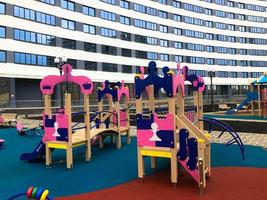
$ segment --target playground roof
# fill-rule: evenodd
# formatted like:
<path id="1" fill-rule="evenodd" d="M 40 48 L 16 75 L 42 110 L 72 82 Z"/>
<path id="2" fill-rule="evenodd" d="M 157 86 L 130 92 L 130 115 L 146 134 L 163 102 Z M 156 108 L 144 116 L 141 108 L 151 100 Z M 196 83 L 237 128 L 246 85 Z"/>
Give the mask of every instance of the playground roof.
<path id="1" fill-rule="evenodd" d="M 263 75 L 261 76 L 256 80 L 252 82 L 253 85 L 258 84 L 267 84 L 267 75 Z"/>

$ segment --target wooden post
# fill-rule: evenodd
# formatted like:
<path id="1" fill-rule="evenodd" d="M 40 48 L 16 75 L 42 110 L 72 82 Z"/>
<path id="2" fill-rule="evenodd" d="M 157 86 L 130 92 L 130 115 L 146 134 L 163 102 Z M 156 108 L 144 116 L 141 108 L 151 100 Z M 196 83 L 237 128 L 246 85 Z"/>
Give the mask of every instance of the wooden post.
<path id="1" fill-rule="evenodd" d="M 138 176 L 139 178 L 143 178 L 144 174 L 144 165 L 143 156 L 141 155 L 141 151 L 142 147 L 140 145 L 139 147 L 137 142 L 137 153 L 138 167 Z M 142 114 L 142 96 L 138 99 L 136 99 L 136 114 Z"/>
<path id="2" fill-rule="evenodd" d="M 86 146 L 86 161 L 89 161 L 91 158 L 91 146 L 90 131 L 91 127 L 90 126 L 90 110 L 89 95 L 84 95 L 84 113 L 85 129 Z"/>
<path id="3" fill-rule="evenodd" d="M 128 119 L 127 124 L 127 144 L 130 144 L 131 143 L 130 130 L 130 122 L 129 107 L 128 109 L 129 103 L 129 101 L 126 96 L 125 100 L 126 112 L 126 119 Z"/>
<path id="4" fill-rule="evenodd" d="M 259 84 L 257 85 L 258 93 L 258 116 L 261 117 L 261 99 L 260 88 L 261 88 Z"/>
<path id="5" fill-rule="evenodd" d="M 173 119 L 174 123 L 173 125 L 174 129 L 174 133 L 173 131 L 174 137 L 174 148 L 171 148 L 171 179 L 172 183 L 177 183 L 178 172 L 177 161 L 177 149 L 178 137 L 176 133 L 176 121 L 177 120 Z M 176 98 L 172 97 L 170 99 L 169 97 L 168 103 L 169 113 L 173 115 L 174 118 L 175 116 L 175 99 Z"/>
<path id="6" fill-rule="evenodd" d="M 139 178 L 143 178 L 144 174 L 144 163 L 143 156 L 141 154 L 141 149 L 138 145 L 137 147 L 137 153 L 138 167 L 138 176 Z"/>
<path id="7" fill-rule="evenodd" d="M 198 97 L 198 101 L 197 108 L 198 112 L 197 119 L 198 128 L 203 131 L 204 130 L 204 126 L 203 121 L 201 121 L 199 120 L 203 118 L 203 93 L 201 92 L 199 92 L 197 93 Z"/>
<path id="8" fill-rule="evenodd" d="M 44 95 L 45 101 L 45 114 L 49 116 L 50 119 L 52 114 L 51 105 L 51 95 Z"/>
<path id="9" fill-rule="evenodd" d="M 180 116 L 184 115 L 184 98 L 181 90 L 179 87 L 178 93 L 176 99 L 176 104 L 177 108 L 176 112 L 178 116 Z"/>
<path id="10" fill-rule="evenodd" d="M 151 85 L 149 86 L 148 87 L 149 94 L 148 95 L 149 101 L 149 109 L 150 113 L 155 113 L 155 104 L 154 89 L 154 85 Z M 153 157 L 152 155 L 151 160 L 151 168 L 155 169 L 156 167 L 156 157 Z"/>
<path id="11" fill-rule="evenodd" d="M 101 99 L 98 103 L 98 111 L 101 112 L 103 111 L 103 100 Z M 99 138 L 99 147 L 102 148 L 104 147 L 104 144 L 102 135 L 100 133 Z M 103 114 L 101 114 L 103 113 L 99 114 L 99 122 L 101 122 L 102 122 Z M 103 128 L 103 124 L 101 123 L 100 123 L 99 128 Z"/>
<path id="12" fill-rule="evenodd" d="M 117 140 L 117 149 L 120 149 L 121 147 L 121 133 L 120 128 L 121 130 L 120 125 L 120 120 L 121 122 L 120 115 L 120 110 L 119 103 L 117 100 L 115 103 L 115 111 L 117 114 L 117 133 L 118 131 Z"/>
<path id="13" fill-rule="evenodd" d="M 198 139 L 198 158 L 199 170 L 198 168 L 199 174 L 199 183 L 200 191 L 202 192 L 203 190 L 206 186 L 205 169 L 205 152 L 204 154 L 205 145 L 204 140 L 200 139 Z"/>
<path id="14" fill-rule="evenodd" d="M 45 103 L 44 101 L 45 105 L 45 115 L 48 115 L 49 119 L 50 118 L 52 117 L 51 104 L 51 95 L 44 95 Z M 45 153 L 46 159 L 46 165 L 48 166 L 52 163 L 51 150 L 48 146 L 48 142 L 46 140 L 46 155 Z"/>
<path id="15" fill-rule="evenodd" d="M 68 119 L 68 142 L 66 152 L 67 164 L 67 168 L 70 169 L 73 167 L 73 160 L 72 143 L 72 127 L 71 110 L 71 95 L 70 93 L 66 93 L 65 96 L 65 114 L 67 115 Z"/>

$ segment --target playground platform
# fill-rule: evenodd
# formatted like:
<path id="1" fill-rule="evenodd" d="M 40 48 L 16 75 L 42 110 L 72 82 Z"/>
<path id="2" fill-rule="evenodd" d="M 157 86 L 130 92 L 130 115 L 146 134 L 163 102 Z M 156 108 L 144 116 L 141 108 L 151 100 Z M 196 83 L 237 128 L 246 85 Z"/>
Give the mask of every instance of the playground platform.
<path id="1" fill-rule="evenodd" d="M 182 200 L 188 200 L 200 198 L 194 182 L 184 171 L 174 191 L 168 180 L 169 174 L 168 170 L 169 164 L 166 159 L 159 159 L 157 171 L 150 170 L 150 160 L 146 158 L 145 163 L 147 176 L 143 182 L 137 179 L 136 168 L 136 157 L 131 155 L 136 155 L 136 140 L 133 136 L 131 145 L 123 145 L 119 152 L 114 145 L 108 139 L 105 143 L 106 148 L 93 148 L 93 152 L 92 162 L 88 163 L 84 161 L 84 156 L 79 148 L 73 152 L 76 156 L 74 162 L 79 164 L 70 171 L 65 169 L 64 152 L 60 151 L 55 152 L 55 161 L 53 165 L 48 167 L 44 166 L 44 160 L 30 164 L 23 163 L 18 159 L 21 153 L 32 149 L 40 139 L 39 135 L 22 137 L 17 134 L 15 129 L 1 129 L 0 132 L 1 137 L 6 140 L 5 150 L 0 153 L 0 159 L 5 160 L 0 167 L 2 174 L 0 186 L 2 192 L 1 198 L 6 199 L 10 196 L 18 191 L 24 191 L 29 185 L 38 185 L 48 188 L 56 199 L 75 199 L 79 200 L 90 199 L 96 200 L 109 199 L 115 199 L 119 200 L 126 199 L 158 199 L 178 197 Z M 267 151 L 261 147 L 266 147 L 266 138 L 259 138 L 260 135 L 267 136 L 262 134 L 245 133 L 240 135 L 245 144 L 253 144 L 253 139 L 258 139 L 253 145 L 246 145 L 246 159 L 244 162 L 240 157 L 240 153 L 235 144 L 226 148 L 224 144 L 218 144 L 216 140 L 216 132 L 212 137 L 212 170 L 213 176 L 209 181 L 215 184 L 209 184 L 205 193 L 201 198 L 207 200 L 220 199 L 232 200 L 236 199 L 251 200 L 249 199 L 260 200 L 267 196 L 267 192 L 263 189 L 267 180 L 267 163 L 266 159 Z M 134 128 L 130 135 L 135 136 Z M 250 137 L 250 141 L 245 139 L 246 135 Z M 15 149 L 12 144 L 17 144 Z"/>

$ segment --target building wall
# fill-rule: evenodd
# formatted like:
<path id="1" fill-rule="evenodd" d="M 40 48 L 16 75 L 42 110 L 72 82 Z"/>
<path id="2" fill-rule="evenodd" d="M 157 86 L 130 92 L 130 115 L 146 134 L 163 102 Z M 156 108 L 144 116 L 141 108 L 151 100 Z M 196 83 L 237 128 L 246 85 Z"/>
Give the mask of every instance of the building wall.
<path id="1" fill-rule="evenodd" d="M 145 1 L 137 0 L 124 1 L 120 0 L 74 0 L 70 1 L 58 0 L 30 0 L 26 1 L 8 0 L 1 0 L 0 5 L 1 14 L 1 4 L 5 8 L 0 17 L 0 31 L 4 29 L 5 34 L 0 37 L 0 77 L 8 77 L 28 79 L 40 79 L 47 74 L 59 74 L 53 59 L 58 56 L 66 56 L 75 68 L 74 74 L 87 75 L 96 82 L 107 80 L 116 81 L 124 79 L 128 82 L 134 82 L 133 73 L 138 72 L 138 66 L 147 66 L 149 60 L 156 60 L 159 68 L 167 66 L 175 69 L 177 60 L 184 65 L 189 65 L 192 72 L 204 76 L 207 84 L 209 84 L 208 70 L 216 71 L 213 81 L 214 85 L 249 85 L 249 78 L 255 78 L 265 71 L 267 63 L 266 58 L 267 30 L 266 1 L 235 0 L 231 1 L 221 0 L 181 0 L 177 1 L 171 0 L 149 0 Z M 85 7 L 94 11 L 92 15 L 85 14 Z M 19 98 L 23 98 L 24 91 L 17 91 Z M 16 91 L 24 88 L 16 84 Z M 63 27 L 66 19 L 68 27 Z M 33 99 L 37 98 L 39 94 L 34 94 Z M 85 48 L 86 42 L 91 44 Z M 124 5 L 130 5 L 126 9 Z M 124 38 L 128 34 L 129 38 Z"/>

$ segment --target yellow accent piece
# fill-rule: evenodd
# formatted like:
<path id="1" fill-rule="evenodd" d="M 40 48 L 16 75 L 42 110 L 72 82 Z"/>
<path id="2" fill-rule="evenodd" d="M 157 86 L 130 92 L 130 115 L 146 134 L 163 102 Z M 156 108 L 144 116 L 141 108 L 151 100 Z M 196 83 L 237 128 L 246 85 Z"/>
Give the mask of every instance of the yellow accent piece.
<path id="1" fill-rule="evenodd" d="M 161 157 L 167 158 L 171 158 L 171 152 L 160 151 L 148 150 L 141 150 L 141 155 L 146 156 Z"/>
<path id="2" fill-rule="evenodd" d="M 205 133 L 205 135 L 209 140 L 211 138 L 211 134 L 209 133 Z"/>
<path id="3" fill-rule="evenodd" d="M 83 145 L 87 144 L 85 143 L 87 142 L 82 142 L 74 144 L 73 143 L 73 147 L 77 147 Z"/>
<path id="4" fill-rule="evenodd" d="M 171 69 L 168 73 L 167 71 L 167 74 L 172 74 L 173 76 L 174 73 Z"/>
<path id="5" fill-rule="evenodd" d="M 46 190 L 42 193 L 40 200 L 46 200 L 48 196 L 49 192 L 50 191 Z"/>
<path id="6" fill-rule="evenodd" d="M 137 77 L 141 78 L 141 74 L 136 74 L 135 77 Z"/>
<path id="7" fill-rule="evenodd" d="M 47 144 L 49 148 L 63 149 L 67 149 L 67 144 L 53 143 L 49 143 Z"/>
<path id="8" fill-rule="evenodd" d="M 202 139 L 198 139 L 198 143 L 204 143 L 204 140 Z"/>

